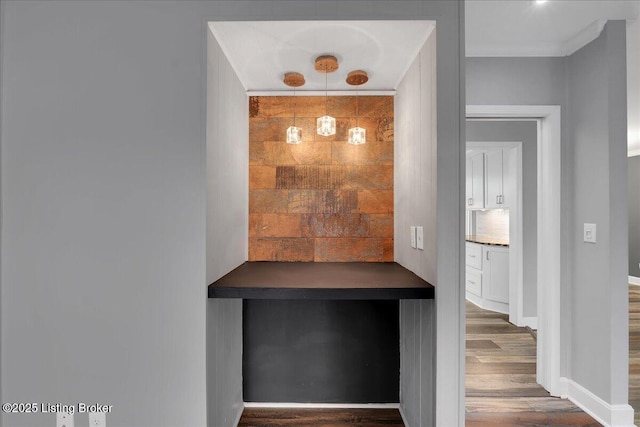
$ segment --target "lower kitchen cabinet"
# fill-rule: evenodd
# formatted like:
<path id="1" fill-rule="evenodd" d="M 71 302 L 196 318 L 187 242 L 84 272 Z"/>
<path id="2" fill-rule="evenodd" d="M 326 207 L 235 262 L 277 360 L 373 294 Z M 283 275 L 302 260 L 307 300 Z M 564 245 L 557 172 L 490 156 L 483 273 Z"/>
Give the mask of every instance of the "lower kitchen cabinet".
<path id="1" fill-rule="evenodd" d="M 509 247 L 489 245 L 466 242 L 467 253 L 466 276 L 466 298 L 478 306 L 490 310 L 508 314 L 509 310 Z"/>

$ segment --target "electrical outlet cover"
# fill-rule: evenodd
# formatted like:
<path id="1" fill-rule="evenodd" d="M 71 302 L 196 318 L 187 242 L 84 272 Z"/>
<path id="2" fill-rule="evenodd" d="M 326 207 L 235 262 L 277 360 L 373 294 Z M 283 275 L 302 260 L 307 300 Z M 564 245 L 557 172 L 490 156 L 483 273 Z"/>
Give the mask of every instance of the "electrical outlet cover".
<path id="1" fill-rule="evenodd" d="M 103 412 L 89 412 L 89 426 L 92 427 L 106 427 L 106 414 Z"/>
<path id="2" fill-rule="evenodd" d="M 74 427 L 74 415 L 66 412 L 60 412 L 56 413 L 56 427 Z"/>
<path id="3" fill-rule="evenodd" d="M 584 233 L 583 238 L 584 242 L 592 243 L 596 243 L 596 224 L 588 223 L 584 223 Z"/>
<path id="4" fill-rule="evenodd" d="M 416 228 L 415 226 L 411 226 L 410 229 L 411 237 L 410 242 L 411 240 L 411 246 L 412 248 L 416 248 Z"/>
<path id="5" fill-rule="evenodd" d="M 417 228 L 416 226 L 416 237 L 417 249 L 422 250 L 424 249 L 424 243 L 423 228 L 422 226 L 418 226 Z"/>

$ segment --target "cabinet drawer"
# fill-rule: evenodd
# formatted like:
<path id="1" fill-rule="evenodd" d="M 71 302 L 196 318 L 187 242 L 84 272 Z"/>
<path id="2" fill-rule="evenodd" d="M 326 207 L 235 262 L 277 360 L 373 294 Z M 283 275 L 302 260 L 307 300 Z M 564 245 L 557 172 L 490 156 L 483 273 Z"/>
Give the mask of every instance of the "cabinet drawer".
<path id="1" fill-rule="evenodd" d="M 466 290 L 470 292 L 479 297 L 482 297 L 482 273 L 479 271 L 474 271 L 473 269 L 467 268 L 466 271 Z"/>
<path id="2" fill-rule="evenodd" d="M 466 243 L 466 266 L 472 267 L 477 269 L 482 270 L 482 245 L 477 244 L 473 243 Z"/>

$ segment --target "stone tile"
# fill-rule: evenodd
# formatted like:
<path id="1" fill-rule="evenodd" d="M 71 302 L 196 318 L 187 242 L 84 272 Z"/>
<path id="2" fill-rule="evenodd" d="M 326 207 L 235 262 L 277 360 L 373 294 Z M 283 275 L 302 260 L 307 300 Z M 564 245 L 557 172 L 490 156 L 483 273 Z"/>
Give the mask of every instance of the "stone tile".
<path id="1" fill-rule="evenodd" d="M 276 168 L 271 166 L 250 165 L 249 170 L 249 189 L 276 189 Z"/>
<path id="2" fill-rule="evenodd" d="M 345 176 L 343 189 L 359 189 L 382 190 L 393 190 L 394 174 L 393 165 L 373 165 L 367 166 L 353 165 L 345 166 Z"/>
<path id="3" fill-rule="evenodd" d="M 393 191 L 391 190 L 358 190 L 358 212 L 365 213 L 374 213 L 389 214 L 393 213 L 394 206 Z"/>
<path id="4" fill-rule="evenodd" d="M 347 143 L 346 140 L 342 141 L 334 141 L 332 144 L 332 151 L 331 156 L 333 164 L 373 165 L 393 165 L 394 157 L 394 146 L 393 142 L 383 142 L 369 141 L 363 145 L 355 146 Z"/>
<path id="5" fill-rule="evenodd" d="M 395 261 L 394 256 L 394 239 L 392 238 L 387 238 L 383 240 L 383 261 L 386 262 L 393 262 Z"/>
<path id="6" fill-rule="evenodd" d="M 358 99 L 358 113 L 359 117 L 375 117 L 394 118 L 394 96 L 360 96 Z"/>
<path id="7" fill-rule="evenodd" d="M 249 141 L 249 165 L 263 165 L 265 157 L 265 146 L 263 141 Z"/>
<path id="8" fill-rule="evenodd" d="M 305 235 L 312 237 L 367 237 L 369 234 L 369 216 L 358 214 L 306 214 L 302 216 L 302 225 Z"/>
<path id="9" fill-rule="evenodd" d="M 305 237 L 308 233 L 306 225 L 303 228 L 303 219 L 302 215 L 294 214 L 249 214 L 249 237 Z"/>
<path id="10" fill-rule="evenodd" d="M 394 238 L 394 214 L 369 214 L 369 236 L 373 237 L 377 237 Z"/>
<path id="11" fill-rule="evenodd" d="M 384 259 L 384 239 L 372 238 L 316 238 L 315 243 L 314 262 L 382 262 Z"/>
<path id="12" fill-rule="evenodd" d="M 294 104 L 295 106 L 295 115 L 299 118 L 316 118 L 325 114 L 325 104 L 324 97 L 308 96 L 300 96 L 296 95 L 295 98 L 292 96 L 258 97 L 250 97 L 250 117 L 257 117 L 270 118 L 274 117 L 283 118 L 293 118 L 294 114 Z"/>
<path id="13" fill-rule="evenodd" d="M 286 213 L 289 203 L 289 195 L 287 190 L 249 190 L 249 213 Z"/>
<path id="14" fill-rule="evenodd" d="M 297 165 L 329 165 L 331 162 L 331 155 L 332 147 L 331 142 L 311 141 L 312 142 L 304 141 L 300 144 L 287 144 L 283 141 L 266 141 L 262 143 L 263 150 L 261 163 L 268 165 L 278 166 Z"/>
<path id="15" fill-rule="evenodd" d="M 357 211 L 358 195 L 356 191 L 349 190 L 345 191 L 341 190 L 289 190 L 288 213 L 324 213 L 345 214 Z"/>
<path id="16" fill-rule="evenodd" d="M 281 189 L 339 189 L 343 187 L 345 183 L 345 171 L 344 167 L 338 166 L 278 166 L 276 170 L 276 188 Z"/>
<path id="17" fill-rule="evenodd" d="M 273 261 L 308 262 L 313 261 L 314 247 L 314 243 L 313 239 L 299 238 L 269 238 L 253 237 L 249 239 L 249 261 Z"/>

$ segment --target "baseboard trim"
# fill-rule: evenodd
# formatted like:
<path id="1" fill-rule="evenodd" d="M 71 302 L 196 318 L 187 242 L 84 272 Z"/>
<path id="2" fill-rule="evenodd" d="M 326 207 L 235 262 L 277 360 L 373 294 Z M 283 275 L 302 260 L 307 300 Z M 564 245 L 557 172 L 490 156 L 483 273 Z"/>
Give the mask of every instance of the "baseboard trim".
<path id="1" fill-rule="evenodd" d="M 287 408 L 330 409 L 400 409 L 400 403 L 372 403 L 368 404 L 346 403 L 297 403 L 275 402 L 244 402 L 244 408 Z"/>
<path id="2" fill-rule="evenodd" d="M 612 405 L 606 402 L 579 384 L 563 376 L 560 381 L 561 397 L 567 398 L 606 427 L 634 427 L 634 410 L 629 404 L 616 404 Z"/>
<path id="3" fill-rule="evenodd" d="M 410 427 L 406 417 L 403 409 L 401 405 L 400 404 L 398 409 L 402 420 L 405 427 Z"/>
<path id="4" fill-rule="evenodd" d="M 638 285 L 640 285 L 640 277 L 630 276 L 628 276 L 629 284 Z"/>
<path id="5" fill-rule="evenodd" d="M 242 417 L 244 409 L 244 405 L 240 410 L 236 416 L 235 423 L 232 425 L 236 427 L 237 427 Z"/>
<path id="6" fill-rule="evenodd" d="M 527 326 L 533 330 L 537 330 L 537 317 L 522 317 L 520 320 L 522 324 L 518 326 Z"/>

